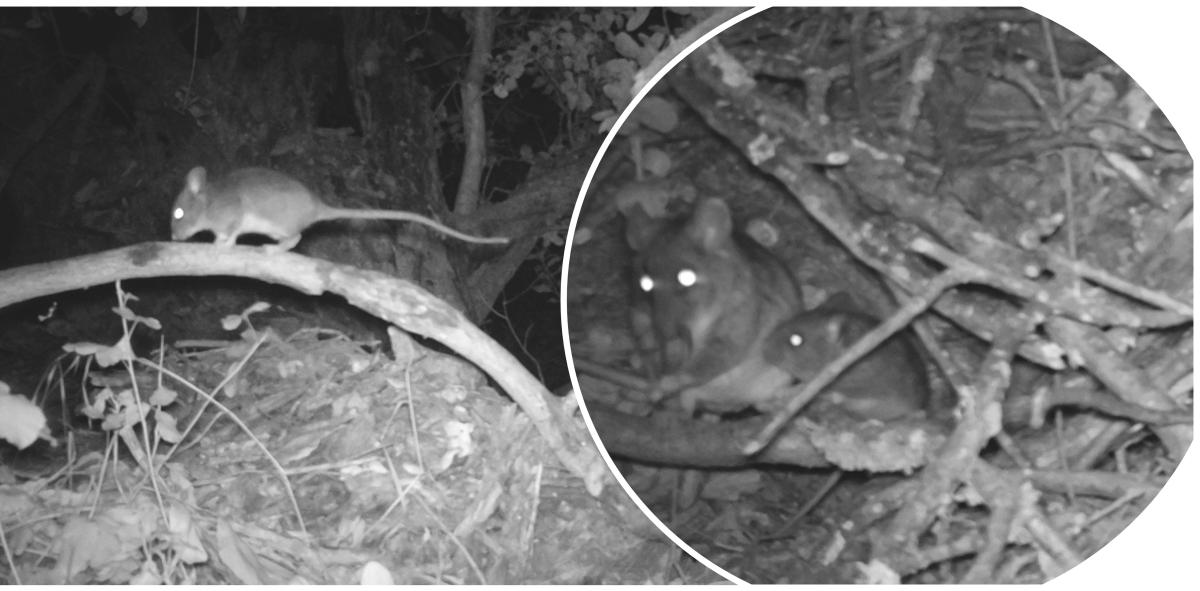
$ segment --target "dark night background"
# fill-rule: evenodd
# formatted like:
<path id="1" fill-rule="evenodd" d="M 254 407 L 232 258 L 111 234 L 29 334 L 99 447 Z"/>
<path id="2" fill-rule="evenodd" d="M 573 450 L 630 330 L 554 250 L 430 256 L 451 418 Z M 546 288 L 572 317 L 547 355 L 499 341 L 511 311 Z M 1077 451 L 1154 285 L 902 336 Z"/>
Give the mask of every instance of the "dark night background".
<path id="1" fill-rule="evenodd" d="M 0 267 L 11 267 L 167 237 L 168 208 L 190 167 L 204 164 L 212 174 L 242 166 L 271 166 L 298 177 L 320 194 L 352 199 L 349 206 L 407 209 L 444 218 L 451 213 L 464 153 L 460 84 L 471 46 L 465 10 L 448 8 L 380 9 L 288 8 L 156 8 L 125 11 L 104 8 L 0 9 L 0 27 L 9 33 L 0 42 L 0 128 L 5 137 L 0 184 Z M 353 247 L 357 254 L 339 259 L 356 227 L 330 223 L 304 235 L 301 251 L 410 278 L 460 306 L 552 388 L 567 383 L 557 299 L 566 226 L 579 186 L 601 137 L 594 114 L 617 107 L 602 89 L 626 72 L 613 41 L 633 18 L 643 19 L 632 33 L 674 30 L 691 17 L 656 9 L 497 9 L 491 63 L 483 91 L 487 133 L 479 225 L 493 224 L 519 240 L 504 256 L 464 252 L 453 240 L 393 257 L 394 237 L 412 231 L 407 224 L 386 225 L 389 235 L 362 237 Z M 125 287 L 143 296 L 141 311 L 163 321 L 169 339 L 212 331 L 212 313 L 237 308 L 266 292 L 285 310 L 306 310 L 354 334 L 380 336 L 380 325 L 336 303 L 323 305 L 252 282 L 173 280 L 131 282 Z M 53 353 L 64 339 L 111 340 L 117 327 L 103 311 L 111 306 L 111 293 L 61 294 L 0 312 L 18 347 L 3 352 L 26 364 Z M 518 222 L 489 220 L 489 205 L 506 202 L 513 211 L 539 211 Z M 32 314 L 46 309 L 58 301 L 57 318 L 39 326 Z M 487 85 L 508 82 L 502 98 Z M 369 137 L 362 135 L 366 111 L 373 127 Z"/>

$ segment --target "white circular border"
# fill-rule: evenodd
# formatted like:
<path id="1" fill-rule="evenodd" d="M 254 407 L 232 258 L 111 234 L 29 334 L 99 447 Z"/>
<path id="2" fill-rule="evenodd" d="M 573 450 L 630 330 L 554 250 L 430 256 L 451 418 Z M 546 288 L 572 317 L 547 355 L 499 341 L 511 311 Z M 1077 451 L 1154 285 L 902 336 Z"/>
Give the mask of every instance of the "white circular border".
<path id="1" fill-rule="evenodd" d="M 1196 145 L 1197 117 L 1200 88 L 1195 62 L 1200 59 L 1199 19 L 1190 4 L 1150 0 L 1134 4 L 1126 2 L 1052 3 L 1042 0 L 1027 8 L 1063 26 L 1105 53 L 1146 91 L 1172 123 L 1187 146 Z M 1200 511 L 1192 501 L 1200 489 L 1195 451 L 1189 451 L 1167 484 L 1148 507 L 1110 543 L 1050 584 L 1059 588 L 1111 588 L 1115 586 L 1179 588 L 1198 579 L 1191 567 L 1197 555 L 1192 539 L 1200 528 Z M 560 309 L 564 344 L 573 387 L 588 428 L 610 469 L 635 504 L 669 538 L 698 561 L 735 584 L 747 584 L 707 559 L 681 540 L 652 513 L 629 486 L 602 445 L 581 396 L 568 335 L 566 289 L 575 232 L 584 197 L 598 165 L 629 113 L 661 78 L 700 45 L 735 24 L 767 8 L 761 5 L 738 15 L 697 40 L 650 80 L 623 112 L 603 142 L 581 186 L 569 227 L 560 292 Z M 845 2 L 845 6 L 878 6 L 898 3 L 886 2 Z M 926 6 L 958 6 L 962 3 L 926 2 Z"/>

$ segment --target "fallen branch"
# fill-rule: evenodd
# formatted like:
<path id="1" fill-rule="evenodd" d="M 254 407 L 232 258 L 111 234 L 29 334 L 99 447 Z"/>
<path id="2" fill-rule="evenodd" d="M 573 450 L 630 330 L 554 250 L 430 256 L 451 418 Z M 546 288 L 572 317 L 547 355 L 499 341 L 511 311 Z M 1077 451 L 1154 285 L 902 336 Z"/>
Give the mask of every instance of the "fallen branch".
<path id="1" fill-rule="evenodd" d="M 378 272 L 335 264 L 289 252 L 269 254 L 255 247 L 225 248 L 202 244 L 146 243 L 63 260 L 0 270 L 0 308 L 37 297 L 99 285 L 122 279 L 170 276 L 240 276 L 283 285 L 309 295 L 332 293 L 345 298 L 350 304 L 403 329 L 440 342 L 480 367 L 525 411 L 566 468 L 584 480 L 589 492 L 598 493 L 608 472 L 589 436 L 562 411 L 562 404 L 511 355 L 457 310 L 411 282 Z"/>

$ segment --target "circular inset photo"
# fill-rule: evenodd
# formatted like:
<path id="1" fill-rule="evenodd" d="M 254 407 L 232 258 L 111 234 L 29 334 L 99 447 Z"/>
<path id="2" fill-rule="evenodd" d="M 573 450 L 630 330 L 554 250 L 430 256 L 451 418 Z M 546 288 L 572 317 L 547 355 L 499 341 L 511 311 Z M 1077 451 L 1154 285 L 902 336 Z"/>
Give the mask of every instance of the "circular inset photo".
<path id="1" fill-rule="evenodd" d="M 777 8 L 755 13 L 702 44 L 657 82 L 622 122 L 598 166 L 580 209 L 568 259 L 566 305 L 570 349 L 584 406 L 600 442 L 632 495 L 683 545 L 727 575 L 752 583 L 1042 583 L 1079 565 L 1120 533 L 1149 504 L 1179 464 L 1192 439 L 1192 159 L 1169 120 L 1137 82 L 1092 44 L 1036 12 L 1005 8 Z"/>

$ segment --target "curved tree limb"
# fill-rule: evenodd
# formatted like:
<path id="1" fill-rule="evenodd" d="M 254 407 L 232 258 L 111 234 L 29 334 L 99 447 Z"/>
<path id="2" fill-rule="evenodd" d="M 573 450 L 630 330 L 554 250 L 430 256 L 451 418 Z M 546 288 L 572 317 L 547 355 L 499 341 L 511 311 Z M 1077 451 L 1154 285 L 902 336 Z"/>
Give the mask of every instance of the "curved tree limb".
<path id="1" fill-rule="evenodd" d="M 374 271 L 339 265 L 289 252 L 268 254 L 255 247 L 225 248 L 201 244 L 147 243 L 48 263 L 0 270 L 0 308 L 42 296 L 104 284 L 120 279 L 172 276 L 201 276 L 218 275 L 246 277 L 283 285 L 312 296 L 330 292 L 345 298 L 348 303 L 401 328 L 438 341 L 480 367 L 525 411 L 567 469 L 585 480 L 589 492 L 598 493 L 608 472 L 587 432 L 564 413 L 562 401 L 554 397 L 516 359 L 457 310 L 411 282 Z"/>

